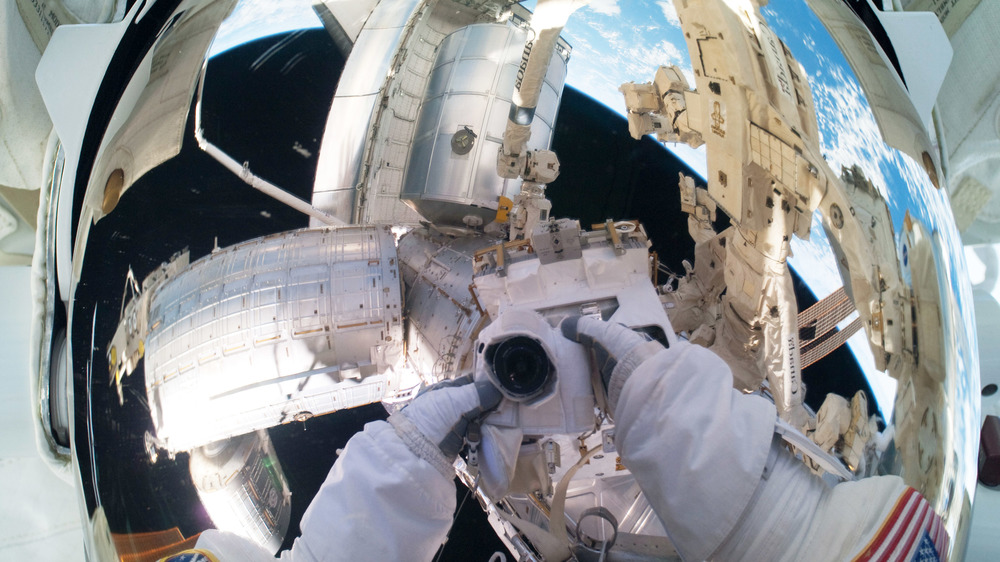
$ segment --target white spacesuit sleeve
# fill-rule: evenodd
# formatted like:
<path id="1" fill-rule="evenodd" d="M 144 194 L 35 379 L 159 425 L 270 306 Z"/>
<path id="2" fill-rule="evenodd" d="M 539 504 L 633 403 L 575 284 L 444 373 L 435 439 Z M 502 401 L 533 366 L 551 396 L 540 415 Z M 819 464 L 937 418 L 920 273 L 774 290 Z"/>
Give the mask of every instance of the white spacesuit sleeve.
<path id="1" fill-rule="evenodd" d="M 386 421 L 368 423 L 363 431 L 352 437 L 307 509 L 300 524 L 301 534 L 290 551 L 282 553 L 281 560 L 296 561 L 431 560 L 451 525 L 456 503 L 454 484 L 429 463 L 415 455 Z M 247 544 L 232 544 L 232 540 L 220 540 L 222 533 L 206 531 L 195 547 L 212 551 L 220 560 L 256 560 L 274 557 L 248 557 Z"/>
<path id="2" fill-rule="evenodd" d="M 719 357 L 707 349 L 680 341 L 638 366 L 624 384 L 614 414 L 616 426 L 615 442 L 624 463 L 630 470 L 663 523 L 674 545 L 685 560 L 706 560 L 732 532 L 759 485 L 774 433 L 776 411 L 774 405 L 762 398 L 743 395 L 733 389 L 730 369 Z"/>
<path id="3" fill-rule="evenodd" d="M 821 561 L 860 560 L 869 561 L 910 560 L 918 552 L 928 560 L 945 559 L 949 539 L 942 522 L 924 498 L 896 476 L 879 476 L 830 486 L 813 474 L 775 436 L 775 408 L 768 400 L 734 391 L 729 367 L 710 350 L 681 341 L 643 362 L 626 378 L 615 411 L 616 432 L 615 441 L 618 451 L 665 527 L 675 547 L 685 560 L 726 560 Z"/>
<path id="4" fill-rule="evenodd" d="M 829 486 L 810 472 L 802 462 L 791 455 L 778 441 L 774 443 L 767 473 L 733 532 L 711 557 L 718 560 L 767 560 L 777 562 L 795 562 L 801 560 L 820 562 L 837 562 L 849 560 L 874 562 L 946 559 L 948 537 L 941 520 L 922 496 L 894 475 L 876 476 Z"/>

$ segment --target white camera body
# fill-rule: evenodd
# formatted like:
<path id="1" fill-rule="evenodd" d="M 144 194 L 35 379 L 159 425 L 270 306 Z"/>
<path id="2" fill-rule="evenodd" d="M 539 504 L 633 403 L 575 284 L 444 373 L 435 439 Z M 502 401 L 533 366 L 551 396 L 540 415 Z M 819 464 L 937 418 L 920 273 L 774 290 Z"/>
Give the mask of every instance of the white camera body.
<path id="1" fill-rule="evenodd" d="M 595 427 L 595 399 L 590 375 L 591 369 L 588 352 L 583 346 L 567 339 L 539 313 L 529 308 L 513 308 L 507 310 L 481 332 L 476 343 L 475 377 L 488 379 L 499 387 L 507 398 L 488 419 L 488 423 L 499 426 L 519 427 L 525 435 L 538 435 L 585 432 Z M 534 349 L 543 351 L 550 368 L 542 385 L 528 397 L 516 396 L 501 380 L 504 374 L 496 372 L 494 363 L 489 359 L 489 352 L 502 344 L 526 337 L 540 345 Z"/>
<path id="2" fill-rule="evenodd" d="M 622 223 L 621 229 L 589 232 L 581 232 L 577 222 L 561 220 L 538 227 L 531 238 L 532 251 L 521 250 L 518 246 L 476 253 L 474 287 L 478 307 L 491 317 L 492 322 L 480 331 L 474 345 L 474 368 L 477 377 L 488 377 L 496 383 L 498 379 L 491 369 L 490 348 L 519 335 L 536 340 L 551 362 L 553 378 L 537 395 L 506 400 L 487 422 L 499 426 L 520 427 L 525 435 L 581 434 L 595 428 L 595 402 L 589 352 L 580 345 L 563 337 L 558 328 L 559 321 L 570 315 L 584 315 L 619 323 L 645 333 L 669 346 L 677 340 L 651 277 L 652 265 L 644 232 L 632 223 Z"/>

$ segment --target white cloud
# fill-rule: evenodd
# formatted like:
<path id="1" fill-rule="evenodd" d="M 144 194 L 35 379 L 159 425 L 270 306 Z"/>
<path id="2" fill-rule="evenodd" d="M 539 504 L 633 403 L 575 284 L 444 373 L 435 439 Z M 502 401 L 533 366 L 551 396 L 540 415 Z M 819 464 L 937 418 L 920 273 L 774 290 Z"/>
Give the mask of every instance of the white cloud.
<path id="1" fill-rule="evenodd" d="M 822 299 L 835 291 L 843 285 L 833 251 L 822 225 L 820 211 L 816 209 L 811 218 L 811 228 L 809 240 L 800 239 L 796 236 L 792 238 L 791 243 L 792 254 L 788 259 L 788 263 L 807 280 L 810 289 L 818 299 Z"/>
<path id="2" fill-rule="evenodd" d="M 651 81 L 657 68 L 661 65 L 679 65 L 693 85 L 693 73 L 690 69 L 685 48 L 664 38 L 664 26 L 621 26 L 615 21 L 602 16 L 596 17 L 586 14 L 578 14 L 585 17 L 570 20 L 570 26 L 575 28 L 568 38 L 574 50 L 567 77 L 567 83 L 581 89 L 591 96 L 619 113 L 626 113 L 623 98 L 618 88 L 623 82 L 634 81 L 639 83 Z M 695 166 L 699 173 L 704 174 L 703 167 Z M 704 161 L 704 154 L 699 160 Z"/>
<path id="3" fill-rule="evenodd" d="M 669 24 L 680 29 L 681 23 L 677 14 L 676 9 L 673 4 L 672 0 L 662 0 L 657 2 L 657 4 L 661 9 L 665 18 L 666 18 Z"/>
<path id="4" fill-rule="evenodd" d="M 616 16 L 621 14 L 621 10 L 617 0 L 592 0 L 589 5 L 589 8 L 595 12 L 603 15 L 612 16 Z"/>
<path id="5" fill-rule="evenodd" d="M 209 55 L 213 56 L 237 45 L 263 37 L 292 30 L 319 27 L 323 25 L 307 1 L 295 0 L 244 0 L 235 7 L 232 12 L 222 23 L 211 46 Z"/>
<path id="6" fill-rule="evenodd" d="M 685 163 L 689 166 L 702 178 L 707 178 L 707 152 L 705 144 L 697 148 L 692 148 L 686 144 L 682 143 L 664 143 L 666 147 Z"/>
<path id="7" fill-rule="evenodd" d="M 838 66 L 825 65 L 823 71 L 808 76 L 812 91 L 818 124 L 820 128 L 820 143 L 823 154 L 835 173 L 839 173 L 841 166 L 849 167 L 856 164 L 864 170 L 865 174 L 888 201 L 890 208 L 894 207 L 893 197 L 897 195 L 887 190 L 889 184 L 885 172 L 896 165 L 894 153 L 886 146 L 860 86 L 845 70 Z"/>
<path id="8" fill-rule="evenodd" d="M 596 23 L 593 26 L 594 30 L 597 31 L 598 35 L 617 51 L 617 47 L 621 45 L 621 31 L 614 29 L 610 29 Z M 616 56 L 618 52 L 611 52 L 610 56 Z"/>
<path id="9" fill-rule="evenodd" d="M 787 262 L 802 276 L 817 299 L 822 299 L 832 293 L 843 285 L 833 252 L 822 225 L 820 211 L 813 212 L 810 239 L 806 241 L 793 236 L 791 243 L 793 252 Z M 849 339 L 847 343 L 871 386 L 875 399 L 885 418 L 890 420 L 893 411 L 896 382 L 887 374 L 876 369 L 874 357 L 865 332 L 861 330 Z M 852 320 L 858 315 L 855 311 L 845 322 Z"/>

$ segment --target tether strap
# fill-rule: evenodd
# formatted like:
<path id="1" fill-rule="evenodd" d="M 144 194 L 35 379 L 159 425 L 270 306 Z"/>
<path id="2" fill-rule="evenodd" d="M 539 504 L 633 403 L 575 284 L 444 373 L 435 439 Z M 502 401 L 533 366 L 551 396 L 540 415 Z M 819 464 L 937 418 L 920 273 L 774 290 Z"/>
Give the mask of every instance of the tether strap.
<path id="1" fill-rule="evenodd" d="M 618 533 L 618 522 L 610 510 L 602 506 L 598 506 L 589 508 L 583 511 L 578 518 L 575 532 L 578 542 L 585 548 L 596 551 L 596 544 L 600 543 L 600 560 L 604 560 L 606 553 L 615 543 Z M 587 545 L 583 539 L 584 535 L 581 527 L 582 521 L 587 517 L 596 517 L 602 519 L 608 523 L 612 528 L 611 538 L 601 541 L 594 537 L 587 537 L 593 544 Z"/>
<path id="2" fill-rule="evenodd" d="M 600 410 L 610 416 L 614 414 L 608 408 L 606 397 L 607 390 L 604 387 L 604 383 L 597 363 L 595 350 L 592 347 L 589 351 L 590 356 L 591 378 L 592 387 L 596 405 Z"/>
<path id="3" fill-rule="evenodd" d="M 571 467 L 561 479 L 557 487 L 553 499 L 550 517 L 550 531 L 552 535 L 568 548 L 570 543 L 566 530 L 565 517 L 565 502 L 569 484 L 572 478 L 579 469 L 587 463 L 594 454 L 601 450 L 602 446 L 599 445 L 587 451 L 576 464 Z"/>
<path id="4" fill-rule="evenodd" d="M 855 475 L 833 456 L 825 451 L 818 445 L 785 420 L 778 417 L 775 426 L 775 433 L 821 467 L 827 472 L 837 477 L 848 481 L 855 480 Z"/>
<path id="5" fill-rule="evenodd" d="M 545 560 L 567 560 L 570 556 L 570 541 L 566 530 L 565 515 L 565 501 L 569 484 L 576 472 L 596 453 L 602 448 L 598 445 L 589 451 L 572 467 L 567 471 L 558 484 L 553 500 L 549 520 L 549 530 L 544 529 L 530 522 L 516 516 L 512 516 L 500 509 L 495 510 L 498 514 L 531 540 Z"/>

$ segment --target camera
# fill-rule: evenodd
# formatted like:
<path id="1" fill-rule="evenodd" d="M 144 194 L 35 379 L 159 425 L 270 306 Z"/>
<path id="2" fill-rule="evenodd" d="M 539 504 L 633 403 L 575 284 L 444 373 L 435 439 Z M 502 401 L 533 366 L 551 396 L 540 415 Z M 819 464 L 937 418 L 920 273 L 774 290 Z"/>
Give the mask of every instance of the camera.
<path id="1" fill-rule="evenodd" d="M 515 335 L 490 345 L 484 352 L 487 370 L 493 381 L 507 398 L 516 401 L 528 401 L 543 394 L 552 383 L 555 372 L 555 367 L 544 348 L 538 340 L 526 335 Z"/>
<path id="2" fill-rule="evenodd" d="M 595 407 L 589 355 L 584 347 L 563 337 L 557 326 L 562 317 L 546 318 L 534 310 L 526 308 L 513 308 L 507 310 L 481 332 L 476 342 L 475 377 L 489 379 L 507 399 L 488 419 L 489 423 L 500 426 L 520 427 L 525 435 L 584 432 L 594 427 Z"/>

